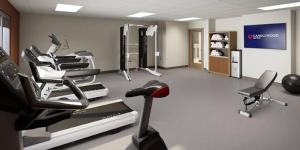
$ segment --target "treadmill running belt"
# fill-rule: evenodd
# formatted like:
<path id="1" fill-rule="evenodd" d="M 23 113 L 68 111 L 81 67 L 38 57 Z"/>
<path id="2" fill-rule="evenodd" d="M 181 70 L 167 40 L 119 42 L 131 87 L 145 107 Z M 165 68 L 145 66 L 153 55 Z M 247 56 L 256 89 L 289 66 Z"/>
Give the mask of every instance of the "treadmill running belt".
<path id="1" fill-rule="evenodd" d="M 86 69 L 82 70 L 67 70 L 64 75 L 66 77 L 74 78 L 79 77 L 83 77 L 97 75 L 100 73 L 100 69 Z"/>
<path id="2" fill-rule="evenodd" d="M 64 64 L 60 64 L 60 68 L 63 69 L 74 69 L 87 68 L 89 65 L 89 63 L 62 63 Z"/>
<path id="3" fill-rule="evenodd" d="M 101 106 L 89 109 L 84 110 L 74 113 L 74 115 L 69 119 L 61 121 L 55 124 L 48 127 L 47 130 L 52 133 L 71 128 L 85 124 L 116 116 L 126 113 L 134 111 L 128 107 L 124 102 L 118 102 L 112 104 Z"/>
<path id="4" fill-rule="evenodd" d="M 105 89 L 105 87 L 101 84 L 93 84 L 91 85 L 90 85 L 79 87 L 83 92 L 87 91 L 98 90 Z M 59 97 L 61 96 L 74 94 L 68 87 L 67 89 L 59 90 L 60 91 L 55 91 L 51 92 L 50 97 L 49 95 L 50 99 L 52 97 Z"/>

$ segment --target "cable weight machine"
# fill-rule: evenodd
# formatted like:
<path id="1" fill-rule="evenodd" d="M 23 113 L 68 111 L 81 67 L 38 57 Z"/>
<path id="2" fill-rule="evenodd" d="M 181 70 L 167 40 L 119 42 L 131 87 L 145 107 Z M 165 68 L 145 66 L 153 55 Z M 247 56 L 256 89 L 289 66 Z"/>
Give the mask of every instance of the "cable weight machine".
<path id="1" fill-rule="evenodd" d="M 125 26 L 120 27 L 120 70 L 126 79 L 126 80 L 131 81 L 131 78 L 129 74 L 130 72 L 130 68 L 129 64 L 130 58 L 134 55 L 138 55 L 138 67 L 135 69 L 138 69 L 146 71 L 153 75 L 158 76 L 162 76 L 160 75 L 162 74 L 157 72 L 157 57 L 159 57 L 159 53 L 157 47 L 157 30 L 158 26 L 156 25 L 148 25 L 128 24 L 123 25 Z M 148 37 L 154 37 L 154 46 L 155 54 L 154 52 L 155 58 L 154 63 L 154 70 L 149 69 L 147 65 L 147 48 L 148 50 L 147 41 Z M 138 37 L 139 41 L 138 44 L 134 44 L 130 43 L 130 30 L 133 26 L 138 28 Z M 130 46 L 134 46 L 134 45 L 138 46 L 138 52 L 131 52 L 130 50 Z"/>

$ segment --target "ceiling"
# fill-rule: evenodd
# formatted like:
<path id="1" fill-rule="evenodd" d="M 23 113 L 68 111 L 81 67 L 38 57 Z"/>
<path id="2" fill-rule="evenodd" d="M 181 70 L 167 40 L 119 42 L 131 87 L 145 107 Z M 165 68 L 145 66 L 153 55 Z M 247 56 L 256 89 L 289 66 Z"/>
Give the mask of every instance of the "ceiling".
<path id="1" fill-rule="evenodd" d="M 240 16 L 245 14 L 258 13 L 263 11 L 256 9 L 259 7 L 300 1 L 300 0 L 8 0 L 21 12 L 29 13 L 50 14 L 59 14 L 77 16 L 99 17 L 110 18 L 126 18 L 126 16 L 139 12 L 149 12 L 157 14 L 142 19 L 145 20 L 172 20 L 180 18 L 192 17 L 209 18 L 220 18 Z M 80 5 L 83 6 L 77 13 L 68 13 L 56 12 L 54 11 L 57 3 Z"/>

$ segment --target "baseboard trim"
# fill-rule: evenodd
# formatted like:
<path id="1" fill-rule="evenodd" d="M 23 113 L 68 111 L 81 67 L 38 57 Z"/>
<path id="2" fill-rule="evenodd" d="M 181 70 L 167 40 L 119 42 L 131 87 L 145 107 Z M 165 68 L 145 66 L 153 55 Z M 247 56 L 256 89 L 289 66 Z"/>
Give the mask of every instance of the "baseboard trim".
<path id="1" fill-rule="evenodd" d="M 188 67 L 188 65 L 183 65 L 185 66 L 178 66 L 170 67 L 166 67 L 158 66 L 159 69 L 175 69 Z M 101 74 L 112 73 L 116 73 L 120 71 L 121 70 L 107 70 L 105 71 L 101 71 Z M 137 69 L 135 68 L 130 68 L 129 70 L 131 71 Z M 154 66 L 148 66 L 148 68 L 154 68 Z"/>
<path id="2" fill-rule="evenodd" d="M 166 67 L 158 66 L 158 68 L 163 69 L 172 69 L 185 68 L 189 66 L 187 65 L 183 65 L 185 66 L 178 66 L 170 67 Z"/>
<path id="3" fill-rule="evenodd" d="M 121 71 L 119 70 L 107 70 L 105 71 L 101 71 L 101 74 L 106 73 L 116 73 Z M 131 68 L 128 70 L 132 71 L 137 69 L 136 68 Z M 148 68 L 154 68 L 154 66 L 148 66 Z M 159 67 L 158 66 L 158 68 L 159 68 Z"/>

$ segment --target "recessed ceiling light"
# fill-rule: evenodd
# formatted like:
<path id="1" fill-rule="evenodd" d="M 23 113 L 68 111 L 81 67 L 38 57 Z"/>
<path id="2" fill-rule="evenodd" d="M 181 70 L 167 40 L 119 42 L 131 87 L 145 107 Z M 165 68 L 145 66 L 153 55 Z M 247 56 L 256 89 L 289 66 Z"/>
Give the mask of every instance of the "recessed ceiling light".
<path id="1" fill-rule="evenodd" d="M 290 3 L 278 5 L 269 6 L 265 7 L 261 7 L 257 9 L 266 10 L 271 10 L 282 9 L 287 8 L 296 7 L 300 6 L 300 2 L 296 2 L 294 3 Z"/>
<path id="2" fill-rule="evenodd" d="M 62 4 L 57 4 L 55 11 L 70 12 L 76 12 L 83 7 L 81 6 L 76 5 Z"/>
<path id="3" fill-rule="evenodd" d="M 202 19 L 200 18 L 194 17 L 191 17 L 187 18 L 175 19 L 175 21 L 189 21 Z"/>
<path id="4" fill-rule="evenodd" d="M 148 16 L 154 15 L 154 13 L 144 12 L 138 12 L 140 13 L 136 13 L 128 16 L 128 17 L 139 18 L 145 17 Z"/>

